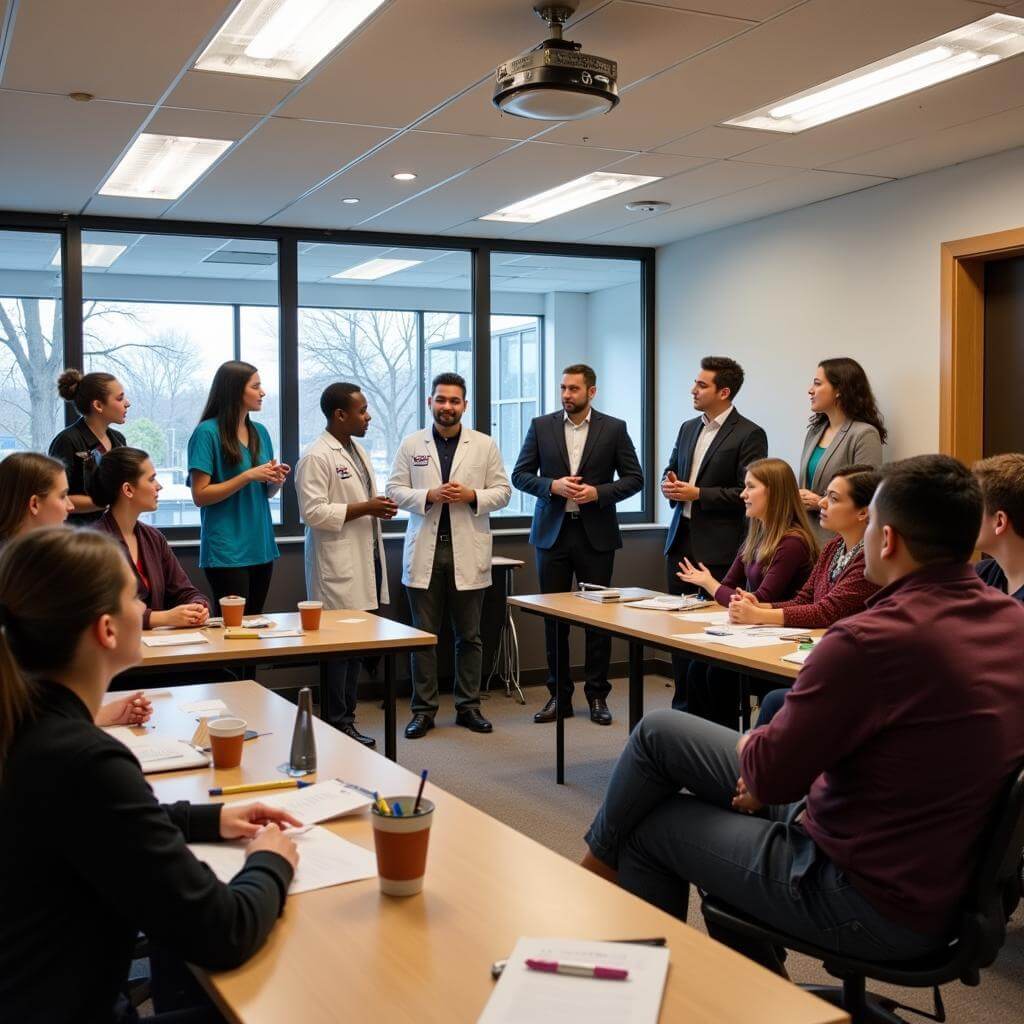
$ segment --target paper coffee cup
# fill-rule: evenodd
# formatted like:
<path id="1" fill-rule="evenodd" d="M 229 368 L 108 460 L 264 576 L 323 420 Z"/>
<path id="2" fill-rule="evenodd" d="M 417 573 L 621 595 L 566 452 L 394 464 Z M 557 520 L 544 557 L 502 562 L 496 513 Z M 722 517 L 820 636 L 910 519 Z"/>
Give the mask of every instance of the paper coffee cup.
<path id="1" fill-rule="evenodd" d="M 207 724 L 214 767 L 218 769 L 228 769 L 237 768 L 241 763 L 244 739 L 247 726 L 246 720 L 235 717 L 221 717 L 208 720 Z"/>
<path id="2" fill-rule="evenodd" d="M 387 895 L 404 896 L 419 893 L 423 887 L 430 830 L 434 809 L 433 801 L 421 799 L 418 813 L 411 813 L 416 800 L 414 796 L 383 797 L 389 806 L 399 802 L 405 814 L 401 817 L 384 815 L 375 804 L 370 806 L 381 891 Z"/>
<path id="3" fill-rule="evenodd" d="M 219 602 L 225 627 L 231 626 L 236 627 L 242 625 L 246 600 L 243 596 L 223 596 Z"/>
<path id="4" fill-rule="evenodd" d="M 297 605 L 300 614 L 302 629 L 307 630 L 314 631 L 320 628 L 323 605 L 322 601 L 300 601 Z"/>

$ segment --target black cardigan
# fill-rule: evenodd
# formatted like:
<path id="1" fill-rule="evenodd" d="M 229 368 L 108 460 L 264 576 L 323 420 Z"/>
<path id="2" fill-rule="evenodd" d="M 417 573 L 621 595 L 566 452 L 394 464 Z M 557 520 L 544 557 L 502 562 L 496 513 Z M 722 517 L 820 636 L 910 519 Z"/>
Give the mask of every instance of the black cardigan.
<path id="1" fill-rule="evenodd" d="M 188 961 L 213 971 L 240 965 L 260 947 L 283 908 L 293 869 L 282 857 L 265 851 L 253 855 L 229 884 L 222 883 L 187 849 L 186 842 L 219 840 L 219 805 L 159 804 L 128 748 L 96 726 L 82 701 L 64 685 L 38 684 L 35 716 L 22 725 L 8 754 L 0 781 L 0 1021 L 104 1024 L 117 1019 L 118 994 L 128 974 L 133 946 L 138 930 Z"/>

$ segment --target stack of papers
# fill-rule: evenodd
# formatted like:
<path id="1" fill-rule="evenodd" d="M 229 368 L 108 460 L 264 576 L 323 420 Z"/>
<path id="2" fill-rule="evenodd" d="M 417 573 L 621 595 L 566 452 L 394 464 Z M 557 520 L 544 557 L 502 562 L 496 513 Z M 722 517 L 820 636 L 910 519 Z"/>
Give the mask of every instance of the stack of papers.
<path id="1" fill-rule="evenodd" d="M 583 940 L 520 938 L 477 1024 L 565 1024 L 570 1021 L 585 1021 L 589 1024 L 657 1024 L 669 963 L 668 948 Z M 526 967 L 526 959 L 581 963 L 628 970 L 629 976 L 623 982 L 534 971 Z"/>
<path id="2" fill-rule="evenodd" d="M 374 852 L 347 841 L 318 825 L 313 825 L 303 829 L 291 829 L 286 832 L 296 843 L 299 853 L 299 863 L 289 890 L 290 895 L 316 890 L 376 876 L 376 857 Z M 190 848 L 197 858 L 207 864 L 222 882 L 228 883 L 244 866 L 248 842 L 240 841 L 190 844 Z"/>
<path id="3" fill-rule="evenodd" d="M 700 643 L 714 644 L 732 648 L 752 648 L 783 644 L 787 642 L 784 638 L 772 636 L 766 636 L 760 633 L 739 632 L 722 635 L 716 635 L 705 633 L 690 633 L 672 634 L 672 638 Z"/>
<path id="4" fill-rule="evenodd" d="M 253 794 L 237 803 L 249 803 L 256 800 L 289 812 L 306 825 L 319 823 L 357 812 L 370 806 L 372 799 L 365 791 L 351 786 L 339 779 L 330 779 L 300 789 L 272 792 L 268 795 Z"/>
<path id="5" fill-rule="evenodd" d="M 120 726 L 106 729 L 108 733 L 125 744 L 139 763 L 144 774 L 204 767 L 209 764 L 209 756 L 182 740 L 164 738 L 154 733 L 137 734 L 131 727 Z"/>
<path id="6" fill-rule="evenodd" d="M 168 647 L 181 645 L 204 644 L 209 642 L 206 636 L 198 632 L 189 632 L 185 633 L 170 633 L 157 635 L 143 636 L 142 643 L 149 647 Z"/>
<path id="7" fill-rule="evenodd" d="M 194 714 L 200 717 L 211 717 L 218 714 L 227 713 L 228 709 L 224 701 L 220 699 L 208 699 L 178 703 L 178 709 L 185 714 Z"/>
<path id="8" fill-rule="evenodd" d="M 694 612 L 678 615 L 677 618 L 683 621 L 698 623 L 705 625 L 719 625 L 728 624 L 729 620 L 729 615 L 727 611 L 717 611 L 709 613 L 705 612 L 701 613 Z"/>
<path id="9" fill-rule="evenodd" d="M 669 595 L 661 595 L 630 603 L 631 607 L 650 610 L 676 612 L 684 609 L 710 607 L 710 602 L 692 597 Z"/>

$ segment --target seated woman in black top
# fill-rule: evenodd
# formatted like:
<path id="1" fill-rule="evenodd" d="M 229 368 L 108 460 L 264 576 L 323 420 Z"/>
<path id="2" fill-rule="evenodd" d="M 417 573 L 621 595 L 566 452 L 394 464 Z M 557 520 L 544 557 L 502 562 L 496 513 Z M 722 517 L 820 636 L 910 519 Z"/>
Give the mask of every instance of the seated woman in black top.
<path id="1" fill-rule="evenodd" d="M 192 584 L 160 530 L 139 521 L 140 514 L 157 510 L 161 487 L 153 464 L 147 453 L 137 448 L 121 447 L 108 453 L 94 471 L 89 484 L 89 494 L 96 506 L 106 510 L 96 524 L 96 528 L 113 536 L 120 544 L 138 582 L 138 596 L 146 606 L 142 621 L 145 629 L 161 626 L 185 627 L 203 625 L 209 619 L 209 599 Z"/>
<path id="2" fill-rule="evenodd" d="M 0 1003 L 4 1021 L 98 1024 L 136 1019 L 120 994 L 139 930 L 174 956 L 208 970 L 230 969 L 243 963 L 262 945 L 282 910 L 297 860 L 295 845 L 277 826 L 296 822 L 290 815 L 258 803 L 239 806 L 159 805 L 129 749 L 92 723 L 112 676 L 139 661 L 142 609 L 135 582 L 116 543 L 96 532 L 50 528 L 31 532 L 7 545 L 0 556 Z M 191 853 L 186 842 L 252 837 L 244 868 L 226 885 Z"/>
<path id="3" fill-rule="evenodd" d="M 126 445 L 125 436 L 112 428 L 112 424 L 124 424 L 130 404 L 120 383 L 111 373 L 93 372 L 84 375 L 76 369 L 67 369 L 59 377 L 57 387 L 60 397 L 73 404 L 80 415 L 76 421 L 56 435 L 51 442 L 48 453 L 64 463 L 70 487 L 70 499 L 74 507 L 70 522 L 75 526 L 86 525 L 99 519 L 101 513 L 88 495 L 88 482 L 95 467 L 108 451 Z"/>

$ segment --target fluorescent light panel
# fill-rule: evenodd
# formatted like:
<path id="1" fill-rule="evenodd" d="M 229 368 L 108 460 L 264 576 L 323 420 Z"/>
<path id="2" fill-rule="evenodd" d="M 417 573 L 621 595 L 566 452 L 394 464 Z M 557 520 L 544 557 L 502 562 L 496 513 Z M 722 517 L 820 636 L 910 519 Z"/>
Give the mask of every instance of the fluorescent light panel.
<path id="1" fill-rule="evenodd" d="M 381 6 L 386 0 L 240 0 L 234 11 L 193 66 L 200 70 L 298 81 L 303 78 Z"/>
<path id="2" fill-rule="evenodd" d="M 1002 14 L 994 14 L 778 102 L 766 106 L 724 123 L 734 126 L 780 132 L 797 133 L 954 78 L 1024 52 L 1024 19 Z"/>
<path id="3" fill-rule="evenodd" d="M 656 176 L 646 176 L 607 172 L 594 172 L 510 205 L 480 218 L 484 220 L 528 224 L 537 223 L 662 179 Z"/>
<path id="4" fill-rule="evenodd" d="M 127 250 L 127 245 L 122 245 L 91 243 L 81 243 L 82 267 L 107 268 Z M 62 264 L 61 248 L 58 246 L 50 265 L 58 267 Z"/>
<path id="5" fill-rule="evenodd" d="M 364 280 L 375 280 L 398 272 L 420 264 L 422 260 L 377 258 L 364 262 L 333 275 L 333 279 Z"/>
<path id="6" fill-rule="evenodd" d="M 100 189 L 100 195 L 166 200 L 177 199 L 232 145 L 232 141 L 175 136 L 169 136 L 143 133 L 139 136 Z"/>

